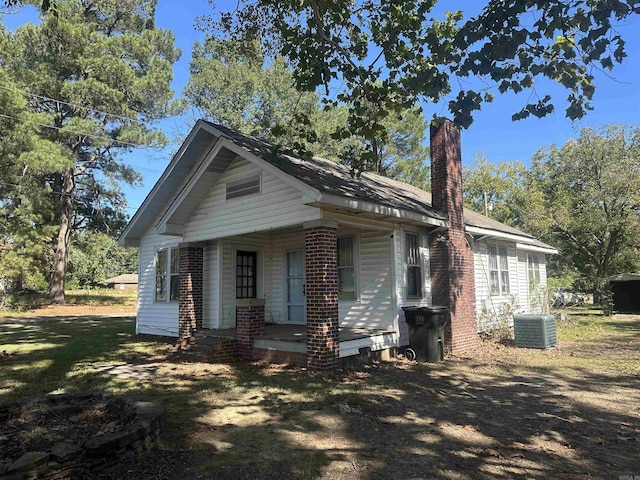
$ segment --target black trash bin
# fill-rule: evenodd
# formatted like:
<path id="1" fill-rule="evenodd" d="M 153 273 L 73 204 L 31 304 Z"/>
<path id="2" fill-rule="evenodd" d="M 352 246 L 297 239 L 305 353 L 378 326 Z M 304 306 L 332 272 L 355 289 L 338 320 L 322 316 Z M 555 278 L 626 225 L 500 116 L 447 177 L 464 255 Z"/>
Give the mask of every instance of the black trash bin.
<path id="1" fill-rule="evenodd" d="M 442 306 L 424 306 L 422 307 L 403 307 L 405 318 L 409 328 L 409 337 L 410 347 L 406 350 L 405 354 L 409 360 L 414 359 L 419 362 L 436 362 L 444 360 L 444 328 L 449 318 L 449 308 Z"/>

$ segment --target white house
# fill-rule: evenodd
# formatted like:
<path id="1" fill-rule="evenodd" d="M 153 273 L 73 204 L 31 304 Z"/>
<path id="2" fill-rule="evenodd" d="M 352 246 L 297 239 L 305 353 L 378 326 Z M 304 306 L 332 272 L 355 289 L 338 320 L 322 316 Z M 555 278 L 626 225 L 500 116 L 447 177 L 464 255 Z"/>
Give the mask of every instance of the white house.
<path id="1" fill-rule="evenodd" d="M 139 247 L 139 291 L 136 329 L 138 333 L 200 338 L 217 336 L 224 340 L 214 344 L 220 356 L 267 357 L 307 364 L 311 368 L 334 368 L 344 357 L 395 350 L 409 344 L 402 306 L 442 304 L 451 308 L 446 346 L 454 352 L 473 347 L 486 320 L 504 304 L 515 306 L 516 311 L 529 313 L 535 306 L 532 287 L 546 283 L 545 255 L 558 252 L 525 233 L 462 207 L 461 170 L 459 131 L 449 122 L 431 129 L 432 195 L 409 185 L 370 173 L 352 179 L 346 166 L 318 158 L 302 158 L 278 153 L 267 143 L 201 120 L 197 123 L 122 234 L 120 244 Z"/>

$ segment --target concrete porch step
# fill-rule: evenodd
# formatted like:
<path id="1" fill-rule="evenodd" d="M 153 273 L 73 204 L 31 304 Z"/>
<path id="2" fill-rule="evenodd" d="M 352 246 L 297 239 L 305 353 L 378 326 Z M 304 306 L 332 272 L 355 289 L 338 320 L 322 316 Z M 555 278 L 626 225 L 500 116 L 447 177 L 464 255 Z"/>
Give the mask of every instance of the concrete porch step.
<path id="1" fill-rule="evenodd" d="M 193 334 L 192 338 L 195 344 L 202 345 L 209 345 L 214 346 L 219 344 L 223 340 L 235 339 L 235 337 L 224 337 L 211 333 L 207 331 L 197 331 Z"/>

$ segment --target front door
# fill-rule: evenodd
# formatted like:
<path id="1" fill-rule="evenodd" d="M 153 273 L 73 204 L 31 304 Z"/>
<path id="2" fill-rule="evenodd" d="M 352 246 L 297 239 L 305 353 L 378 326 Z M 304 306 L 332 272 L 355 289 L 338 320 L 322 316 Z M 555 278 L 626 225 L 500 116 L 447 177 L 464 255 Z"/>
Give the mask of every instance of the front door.
<path id="1" fill-rule="evenodd" d="M 290 251 L 286 253 L 287 273 L 286 285 L 287 295 L 287 319 L 288 323 L 299 324 L 306 324 L 305 311 L 304 280 L 304 252 L 300 250 L 298 251 Z"/>

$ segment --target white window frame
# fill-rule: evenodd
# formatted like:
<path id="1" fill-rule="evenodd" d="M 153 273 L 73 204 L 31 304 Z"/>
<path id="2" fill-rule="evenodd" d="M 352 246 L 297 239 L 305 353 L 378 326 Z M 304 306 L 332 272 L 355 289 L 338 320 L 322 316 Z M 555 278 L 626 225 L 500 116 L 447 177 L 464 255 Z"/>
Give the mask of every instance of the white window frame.
<path id="1" fill-rule="evenodd" d="M 405 296 L 406 300 L 422 300 L 424 296 L 425 281 L 424 276 L 424 267 L 422 259 L 421 246 L 421 236 L 419 232 L 405 231 L 403 236 L 404 244 L 404 253 L 403 258 L 405 269 Z M 418 269 L 418 280 L 419 282 L 417 295 L 409 295 L 409 268 Z M 412 236 L 416 238 L 416 246 L 417 250 L 416 259 L 410 258 L 409 243 L 409 238 Z M 409 264 L 411 260 L 413 263 Z"/>
<path id="2" fill-rule="evenodd" d="M 500 244 L 487 244 L 488 283 L 489 296 L 501 296 L 510 295 L 511 291 L 510 287 L 511 283 L 509 264 L 509 254 L 507 246 Z M 496 272 L 496 281 L 492 276 L 492 272 Z M 491 251 L 495 248 L 495 254 Z"/>
<path id="3" fill-rule="evenodd" d="M 179 299 L 179 259 L 180 251 L 178 245 L 167 245 L 155 249 L 154 256 L 154 278 L 155 282 L 154 291 L 154 301 L 157 303 L 164 303 L 177 302 Z M 158 280 L 159 276 L 158 271 L 158 255 L 161 251 L 166 253 L 166 262 L 164 275 L 165 279 L 162 291 L 162 298 L 159 298 L 158 293 Z M 176 255 L 177 257 L 177 271 L 172 271 L 172 261 Z M 175 296 L 172 297 L 173 290 L 171 287 L 174 278 L 177 283 Z"/>
<path id="4" fill-rule="evenodd" d="M 339 239 L 352 238 L 352 253 L 353 265 L 341 266 L 338 258 L 337 260 L 338 278 L 338 297 L 340 301 L 358 301 L 360 298 L 359 271 L 359 236 L 354 233 L 352 234 L 338 235 L 336 245 L 337 255 L 339 255 L 339 248 L 338 243 Z M 353 296 L 340 291 L 340 270 L 345 270 L 348 269 L 353 269 L 354 285 L 354 289 Z"/>
<path id="5" fill-rule="evenodd" d="M 535 254 L 527 254 L 527 272 L 529 287 L 534 288 L 541 284 L 540 269 L 540 256 Z"/>

